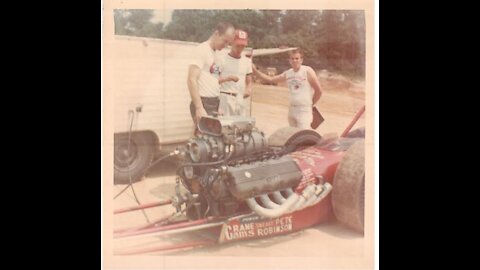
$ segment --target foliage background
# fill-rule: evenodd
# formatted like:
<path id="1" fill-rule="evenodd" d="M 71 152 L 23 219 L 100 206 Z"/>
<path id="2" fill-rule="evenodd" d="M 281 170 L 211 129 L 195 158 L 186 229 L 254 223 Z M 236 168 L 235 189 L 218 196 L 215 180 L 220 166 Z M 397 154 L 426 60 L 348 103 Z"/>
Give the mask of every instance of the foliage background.
<path id="1" fill-rule="evenodd" d="M 365 74 L 365 18 L 363 10 L 173 10 L 171 20 L 168 24 L 151 22 L 154 15 L 154 10 L 122 10 L 118 9 L 114 11 L 115 29 L 115 34 L 198 42 L 202 42 L 208 39 L 217 23 L 223 21 L 232 23 L 235 27 L 247 31 L 249 35 L 249 47 L 256 48 L 264 48 L 285 46 L 300 47 L 305 51 L 304 64 L 311 66 L 317 70 L 324 69 L 350 76 L 363 78 Z M 255 63 L 264 66 L 274 66 L 281 72 L 290 67 L 284 53 L 277 55 L 255 57 Z"/>

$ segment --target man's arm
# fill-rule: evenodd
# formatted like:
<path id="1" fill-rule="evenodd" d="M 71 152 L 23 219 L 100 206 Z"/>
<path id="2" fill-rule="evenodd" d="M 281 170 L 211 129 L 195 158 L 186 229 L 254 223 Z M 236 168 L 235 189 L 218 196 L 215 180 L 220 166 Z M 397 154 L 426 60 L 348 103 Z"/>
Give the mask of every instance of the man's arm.
<path id="1" fill-rule="evenodd" d="M 232 75 L 224 77 L 219 77 L 218 82 L 219 80 L 219 84 L 221 84 L 225 82 L 232 81 L 236 82 L 240 79 L 236 76 Z"/>
<path id="2" fill-rule="evenodd" d="M 244 98 L 247 98 L 252 94 L 253 82 L 252 74 L 250 73 L 251 74 L 247 74 L 245 80 L 246 80 L 246 84 L 245 89 Z"/>
<path id="3" fill-rule="evenodd" d="M 318 79 L 313 69 L 311 68 L 310 67 L 307 71 L 307 77 L 308 81 L 313 89 L 314 89 L 313 102 L 312 104 L 315 105 L 321 97 L 322 93 L 321 87 Z"/>
<path id="4" fill-rule="evenodd" d="M 203 106 L 200 96 L 198 86 L 198 81 L 200 74 L 201 71 L 199 67 L 195 65 L 190 65 L 189 67 L 187 83 L 191 99 L 195 107 L 195 122 L 198 123 L 198 122 L 202 116 L 207 116 L 207 114 Z"/>
<path id="5" fill-rule="evenodd" d="M 274 77 L 265 74 L 256 69 L 255 65 L 252 65 L 252 70 L 254 74 L 263 80 L 270 83 L 276 83 L 287 80 L 283 72 L 281 75 L 273 76 Z"/>

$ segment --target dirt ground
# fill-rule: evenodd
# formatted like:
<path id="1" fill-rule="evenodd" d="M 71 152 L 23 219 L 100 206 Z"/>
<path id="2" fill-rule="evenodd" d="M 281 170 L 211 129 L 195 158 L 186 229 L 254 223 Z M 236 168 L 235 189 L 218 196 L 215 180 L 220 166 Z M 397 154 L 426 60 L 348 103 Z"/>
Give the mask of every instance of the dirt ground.
<path id="1" fill-rule="evenodd" d="M 257 256 L 282 257 L 286 256 L 343 257 L 358 257 L 363 256 L 365 243 L 363 236 L 344 227 L 333 219 L 332 221 L 298 232 L 283 236 L 279 236 L 261 240 L 246 241 L 229 244 L 171 253 L 168 255 L 189 256 Z M 329 133 L 335 133 L 339 135 L 351 120 L 353 116 L 364 104 L 365 95 L 363 82 L 353 82 L 343 77 L 322 71 L 319 76 L 323 90 L 323 94 L 317 106 L 326 120 L 317 130 L 321 135 Z M 266 133 L 267 137 L 280 127 L 288 126 L 287 116 L 288 108 L 288 90 L 283 86 L 271 86 L 256 84 L 254 88 L 252 107 L 252 114 L 256 119 L 257 127 Z M 134 184 L 136 194 L 141 203 L 148 203 L 170 198 L 174 191 L 175 179 L 175 169 L 173 164 L 168 162 L 159 165 L 152 169 L 143 181 Z M 116 229 L 139 225 L 146 223 L 146 219 L 142 212 L 131 212 L 114 216 L 114 224 Z M 114 201 L 115 208 L 119 208 L 136 205 L 131 189 L 129 189 Z M 159 208 L 147 209 L 145 213 L 149 220 L 157 219 L 175 210 L 170 205 Z M 355 127 L 365 126 L 365 120 L 363 115 Z M 115 194 L 124 188 L 124 185 L 117 185 L 114 189 Z M 125 243 L 116 243 L 115 247 L 122 247 Z M 158 239 L 150 239 L 150 241 L 166 241 Z"/>

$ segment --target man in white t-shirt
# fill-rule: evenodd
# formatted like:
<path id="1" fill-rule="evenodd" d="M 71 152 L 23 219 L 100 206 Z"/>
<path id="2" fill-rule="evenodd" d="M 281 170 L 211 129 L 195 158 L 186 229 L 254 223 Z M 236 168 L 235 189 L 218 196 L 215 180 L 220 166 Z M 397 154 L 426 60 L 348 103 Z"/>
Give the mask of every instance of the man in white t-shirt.
<path id="1" fill-rule="evenodd" d="M 311 67 L 303 65 L 303 50 L 297 49 L 289 52 L 289 62 L 292 68 L 279 75 L 271 77 L 259 71 L 253 65 L 253 72 L 255 75 L 268 82 L 275 83 L 286 81 L 289 89 L 290 104 L 288 117 L 289 125 L 293 127 L 298 127 L 304 129 L 310 129 L 313 118 L 313 113 L 312 108 L 320 98 L 322 92 L 320 84 L 315 72 Z"/>
<path id="2" fill-rule="evenodd" d="M 191 98 L 190 111 L 195 124 L 199 121 L 202 116 L 213 115 L 218 114 L 219 104 L 219 76 L 218 57 L 218 52 L 233 40 L 235 29 L 230 23 L 220 23 L 216 26 L 215 30 L 208 40 L 195 47 L 194 56 L 191 60 L 189 67 L 187 83 Z"/>
<path id="3" fill-rule="evenodd" d="M 220 108 L 224 116 L 238 115 L 247 116 L 244 98 L 249 97 L 252 91 L 252 61 L 241 53 L 243 52 L 248 43 L 248 36 L 247 32 L 237 29 L 235 32 L 235 36 L 230 51 L 223 54 L 219 62 L 220 74 L 220 80 L 221 84 L 220 89 Z M 233 80 L 227 80 L 223 82 L 223 78 L 233 78 Z"/>

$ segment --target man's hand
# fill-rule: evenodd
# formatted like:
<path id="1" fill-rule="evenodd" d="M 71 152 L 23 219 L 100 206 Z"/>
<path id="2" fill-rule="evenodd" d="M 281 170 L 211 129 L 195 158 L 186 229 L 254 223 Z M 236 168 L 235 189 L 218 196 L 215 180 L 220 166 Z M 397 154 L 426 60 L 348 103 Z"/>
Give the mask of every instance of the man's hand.
<path id="1" fill-rule="evenodd" d="M 258 76 L 259 71 L 257 69 L 255 65 L 255 64 L 252 63 L 252 70 L 254 74 Z"/>
<path id="2" fill-rule="evenodd" d="M 250 97 L 252 93 L 252 92 L 250 88 L 246 88 L 245 91 L 243 98 L 245 99 L 246 98 Z"/>
<path id="3" fill-rule="evenodd" d="M 204 108 L 202 107 L 198 108 L 196 108 L 195 115 L 195 120 L 196 124 L 198 124 L 201 118 L 201 117 L 208 116 L 208 115 Z"/>
<path id="4" fill-rule="evenodd" d="M 245 95 L 251 96 L 250 95 L 252 94 L 252 90 L 249 86 L 249 88 L 246 88 L 245 91 Z"/>
<path id="5" fill-rule="evenodd" d="M 224 82 L 232 81 L 237 82 L 239 79 L 239 77 L 233 75 L 229 75 L 231 76 L 221 77 L 218 79 L 219 84 L 226 83 Z"/>

